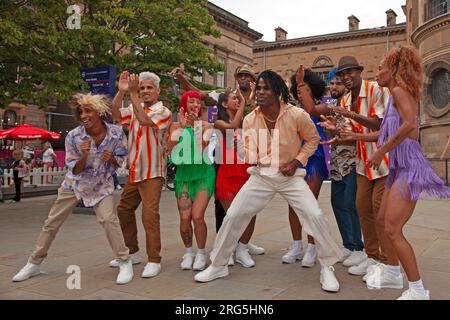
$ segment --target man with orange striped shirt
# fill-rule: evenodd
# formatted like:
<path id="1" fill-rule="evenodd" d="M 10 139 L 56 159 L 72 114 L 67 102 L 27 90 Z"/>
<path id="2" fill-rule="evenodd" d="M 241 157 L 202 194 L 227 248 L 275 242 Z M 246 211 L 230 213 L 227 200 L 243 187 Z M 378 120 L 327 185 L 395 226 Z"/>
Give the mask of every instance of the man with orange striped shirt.
<path id="1" fill-rule="evenodd" d="M 380 206 L 388 172 L 388 160 L 386 156 L 377 171 L 368 166 L 367 160 L 377 149 L 376 143 L 363 141 L 364 135 L 376 134 L 380 127 L 389 98 L 390 94 L 387 88 L 380 88 L 377 82 L 364 80 L 361 77 L 362 67 L 353 56 L 345 56 L 340 59 L 337 72 L 346 87 L 350 91 L 341 101 L 341 107 L 334 107 L 333 111 L 349 118 L 353 132 L 358 133 L 352 137 L 357 140 L 357 153 L 358 159 L 356 168 L 357 174 L 357 184 L 356 205 L 363 233 L 365 250 L 367 257 L 364 261 L 357 265 L 352 266 L 347 270 L 350 274 L 363 276 L 370 271 L 370 267 L 375 265 L 379 262 L 383 263 L 387 260 L 382 250 L 383 246 L 381 231 L 377 226 L 376 219 Z"/>
<path id="2" fill-rule="evenodd" d="M 146 248 L 148 260 L 141 277 L 147 278 L 153 277 L 160 273 L 161 267 L 160 263 L 161 259 L 160 253 L 161 249 L 159 203 L 166 173 L 166 166 L 167 160 L 165 154 L 167 133 L 172 117 L 171 111 L 158 101 L 160 90 L 159 85 L 160 79 L 155 73 L 143 72 L 138 77 L 125 71 L 120 75 L 119 84 L 119 90 L 112 103 L 113 119 L 129 127 L 128 147 L 129 153 L 128 161 L 130 176 L 123 190 L 120 202 L 117 211 L 126 245 L 129 249 L 133 265 L 141 262 L 137 237 L 137 229 L 135 211 L 142 201 L 142 219 L 146 235 Z M 132 102 L 128 108 L 120 108 L 127 90 Z M 110 261 L 110 266 L 114 267 L 118 265 L 116 260 Z"/>

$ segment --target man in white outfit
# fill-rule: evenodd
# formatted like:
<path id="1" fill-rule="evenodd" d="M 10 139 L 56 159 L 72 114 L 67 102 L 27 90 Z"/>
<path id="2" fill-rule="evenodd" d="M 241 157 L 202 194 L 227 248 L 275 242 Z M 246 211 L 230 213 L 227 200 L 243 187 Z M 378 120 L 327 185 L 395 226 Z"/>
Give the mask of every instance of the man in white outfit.
<path id="1" fill-rule="evenodd" d="M 289 92 L 285 83 L 279 75 L 272 71 L 263 71 L 257 79 L 256 91 L 258 107 L 244 119 L 243 127 L 244 131 L 244 145 L 246 162 L 258 164 L 247 169 L 251 176 L 235 198 L 229 209 L 217 236 L 211 256 L 212 263 L 207 269 L 195 275 L 195 280 L 199 282 L 208 282 L 228 275 L 228 268 L 227 264 L 235 245 L 245 228 L 253 217 L 264 208 L 273 198 L 277 192 L 289 203 L 299 217 L 306 232 L 315 238 L 318 252 L 318 258 L 322 267 L 320 278 L 322 289 L 326 291 L 335 292 L 339 291 L 339 284 L 334 274 L 333 264 L 340 260 L 342 252 L 332 237 L 328 227 L 327 220 L 320 208 L 317 201 L 304 180 L 305 170 L 298 168 L 300 164 L 306 165 L 309 157 L 313 154 L 316 149 L 320 139 L 314 124 L 307 113 L 301 109 L 288 104 Z"/>

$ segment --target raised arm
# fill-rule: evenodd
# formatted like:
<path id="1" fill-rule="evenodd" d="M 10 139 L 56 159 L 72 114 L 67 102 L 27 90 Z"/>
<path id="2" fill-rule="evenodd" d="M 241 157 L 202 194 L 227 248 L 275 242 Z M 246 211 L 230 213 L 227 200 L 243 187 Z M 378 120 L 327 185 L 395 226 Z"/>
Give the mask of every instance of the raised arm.
<path id="1" fill-rule="evenodd" d="M 171 75 L 179 80 L 180 84 L 186 92 L 187 91 L 196 91 L 200 93 L 202 100 L 203 100 L 208 96 L 208 92 L 204 91 L 201 90 L 196 87 L 187 79 L 183 73 L 184 69 L 184 68 L 183 64 L 182 66 L 174 68 L 171 72 Z"/>
<path id="2" fill-rule="evenodd" d="M 321 104 L 320 105 L 316 105 L 312 97 L 312 93 L 310 88 L 304 81 L 304 66 L 301 64 L 296 73 L 297 93 L 298 98 L 305 110 L 311 115 L 318 118 L 322 115 L 329 115 L 331 112 L 330 108 L 325 105 Z"/>
<path id="3" fill-rule="evenodd" d="M 239 101 L 239 108 L 236 113 L 233 119 L 230 123 L 228 123 L 222 120 L 218 120 L 214 122 L 214 127 L 222 131 L 223 132 L 228 129 L 236 129 L 240 128 L 243 117 L 245 106 L 245 100 L 240 90 L 239 85 L 237 89 L 237 94 Z"/>
<path id="4" fill-rule="evenodd" d="M 138 121 L 141 126 L 146 126 L 157 127 L 157 126 L 145 112 L 141 105 L 141 101 L 138 95 L 139 80 L 139 76 L 136 74 L 131 74 L 130 77 L 129 84 L 130 96 L 132 103 L 134 112 L 136 117 Z"/>
<path id="5" fill-rule="evenodd" d="M 124 97 L 126 93 L 129 89 L 129 75 L 128 71 L 123 71 L 125 72 L 122 72 L 119 78 L 119 89 L 112 102 L 112 114 L 114 121 L 114 122 L 119 124 L 122 122 L 121 119 L 121 114 L 120 110 Z"/>

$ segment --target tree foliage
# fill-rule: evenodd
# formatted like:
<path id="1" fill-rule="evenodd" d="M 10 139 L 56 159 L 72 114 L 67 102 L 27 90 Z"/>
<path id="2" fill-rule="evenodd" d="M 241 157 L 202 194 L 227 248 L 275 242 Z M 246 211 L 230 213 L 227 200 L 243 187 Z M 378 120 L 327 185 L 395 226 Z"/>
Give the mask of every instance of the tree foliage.
<path id="1" fill-rule="evenodd" d="M 186 72 L 196 75 L 200 69 L 213 74 L 224 67 L 213 58 L 210 48 L 201 42 L 205 35 L 219 36 L 219 32 L 214 28 L 214 21 L 205 7 L 206 0 L 79 0 L 75 2 L 81 8 L 80 29 L 69 29 L 67 23 L 73 12 L 67 13 L 68 6 L 75 3 L 71 1 L 26 0 L 0 1 L 0 106 L 4 106 L 13 100 L 31 101 L 44 106 L 49 97 L 64 101 L 81 88 L 87 88 L 80 75 L 80 69 L 99 66 L 114 65 L 119 73 L 125 69 L 135 73 L 147 70 L 157 73 L 163 80 L 162 86 L 170 87 L 169 71 L 181 63 L 185 64 Z"/>

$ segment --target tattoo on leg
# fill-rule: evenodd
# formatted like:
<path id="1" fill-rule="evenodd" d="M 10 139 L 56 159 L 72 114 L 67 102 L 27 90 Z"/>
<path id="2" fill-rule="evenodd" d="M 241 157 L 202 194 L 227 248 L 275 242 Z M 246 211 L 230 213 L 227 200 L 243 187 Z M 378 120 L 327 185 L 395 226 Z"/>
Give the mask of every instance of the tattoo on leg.
<path id="1" fill-rule="evenodd" d="M 192 232 L 188 231 L 184 232 L 181 233 L 182 240 L 185 245 L 189 245 L 192 244 Z"/>
<path id="2" fill-rule="evenodd" d="M 184 194 L 184 191 L 183 193 L 178 199 L 178 208 L 180 212 L 186 211 L 190 211 L 192 206 L 192 203 L 188 196 Z"/>

